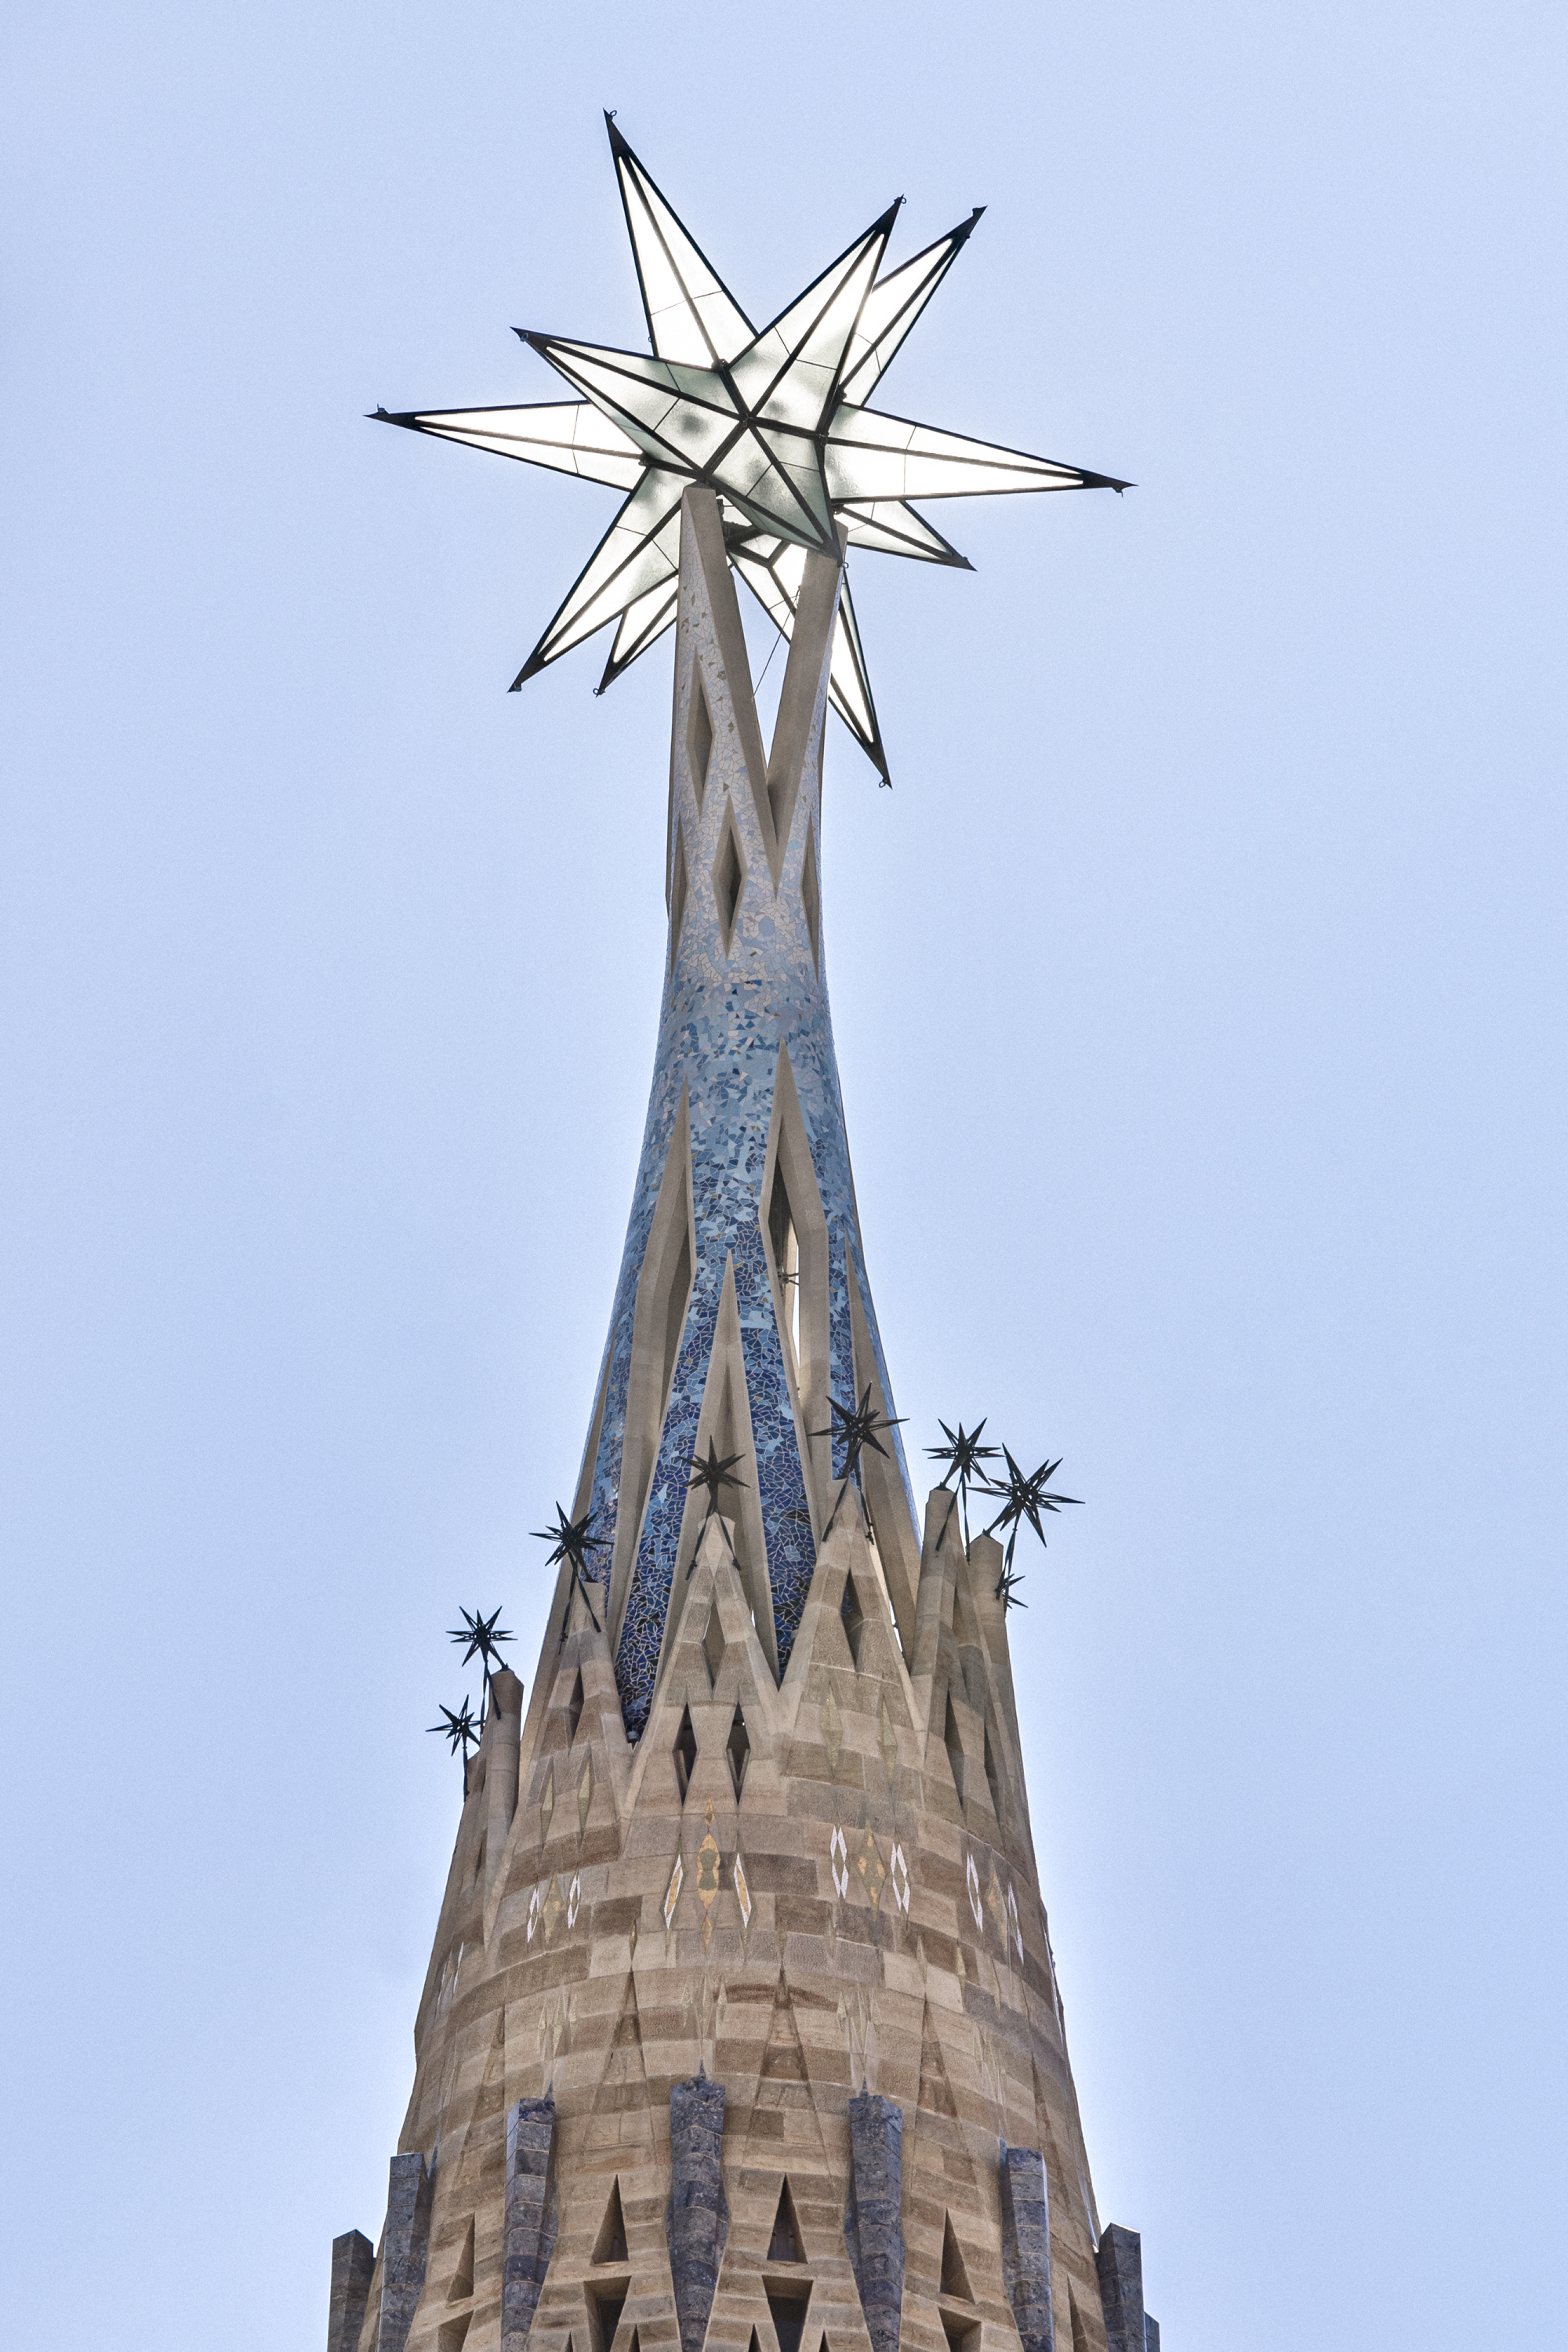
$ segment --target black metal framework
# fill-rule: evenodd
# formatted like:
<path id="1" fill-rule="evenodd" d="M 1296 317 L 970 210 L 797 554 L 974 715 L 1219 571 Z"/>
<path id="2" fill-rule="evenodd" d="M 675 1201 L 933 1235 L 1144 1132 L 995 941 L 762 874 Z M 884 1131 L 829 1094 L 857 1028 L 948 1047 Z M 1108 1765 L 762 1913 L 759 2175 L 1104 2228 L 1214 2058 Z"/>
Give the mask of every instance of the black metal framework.
<path id="1" fill-rule="evenodd" d="M 1130 487 L 1116 478 L 949 434 L 864 405 L 980 219 L 981 210 L 906 262 L 880 276 L 900 198 L 765 328 L 754 329 L 609 117 L 605 117 L 647 324 L 651 355 L 516 331 L 577 393 L 571 402 L 439 412 L 374 412 L 375 418 L 620 488 L 629 494 L 513 682 L 513 689 L 613 620 L 617 625 L 598 691 L 603 692 L 675 620 L 681 495 L 697 483 L 719 495 L 731 562 L 786 640 L 793 632 L 807 552 L 838 555 L 841 544 L 967 569 L 967 562 L 908 501 L 991 493 Z M 847 578 L 830 660 L 830 700 L 886 782 L 889 771 Z"/>

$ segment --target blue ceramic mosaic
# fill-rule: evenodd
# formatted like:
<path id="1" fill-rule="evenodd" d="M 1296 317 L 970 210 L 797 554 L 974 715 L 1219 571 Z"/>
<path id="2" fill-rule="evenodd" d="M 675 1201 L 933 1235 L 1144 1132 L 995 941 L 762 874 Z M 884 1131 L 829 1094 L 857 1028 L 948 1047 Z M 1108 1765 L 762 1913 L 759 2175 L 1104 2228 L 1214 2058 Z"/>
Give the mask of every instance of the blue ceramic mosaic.
<path id="1" fill-rule="evenodd" d="M 820 792 L 815 754 L 807 759 L 775 895 L 705 595 L 683 579 L 678 638 L 672 808 L 687 876 L 679 940 L 667 971 L 653 1082 L 631 1214 L 607 1342 L 604 1411 L 592 1478 L 596 1535 L 616 1538 L 637 1281 L 684 1091 L 689 1109 L 696 1251 L 692 1287 L 653 1476 L 627 1582 L 627 1536 L 616 1546 L 617 1583 L 626 1583 L 615 1662 L 627 1733 L 639 1736 L 652 1701 L 687 1500 L 689 1459 L 694 1451 L 727 1264 L 732 1263 L 780 1675 L 784 1674 L 809 1589 L 816 1559 L 797 1427 L 762 1232 L 761 1199 L 780 1048 L 786 1045 L 829 1234 L 830 1391 L 847 1402 L 854 1390 L 849 1281 L 856 1281 L 889 1412 L 891 1397 L 858 1232 L 825 975 L 813 955 L 800 886 L 807 835 L 817 824 Z M 711 753 L 700 796 L 685 751 L 694 663 L 700 666 L 714 730 Z M 726 951 L 714 871 L 725 827 L 732 824 L 747 870 Z M 915 1520 L 907 1467 L 895 1433 L 898 1463 Z M 834 1445 L 834 1475 L 842 1471 L 842 1446 Z"/>

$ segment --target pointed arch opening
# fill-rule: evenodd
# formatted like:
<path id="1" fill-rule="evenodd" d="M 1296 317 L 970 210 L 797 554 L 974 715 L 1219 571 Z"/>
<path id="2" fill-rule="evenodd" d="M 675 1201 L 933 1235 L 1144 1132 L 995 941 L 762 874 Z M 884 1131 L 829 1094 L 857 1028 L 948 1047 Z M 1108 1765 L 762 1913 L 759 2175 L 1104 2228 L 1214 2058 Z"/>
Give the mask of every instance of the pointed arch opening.
<path id="1" fill-rule="evenodd" d="M 714 739 L 714 730 L 707 696 L 702 681 L 700 666 L 694 662 L 688 730 L 688 763 L 699 812 L 702 806 Z"/>
<path id="2" fill-rule="evenodd" d="M 963 1798 L 963 1752 L 952 1698 L 950 1694 L 946 1696 L 943 1738 L 954 1786 L 962 1807 Z"/>
<path id="3" fill-rule="evenodd" d="M 993 1809 L 1000 1824 L 1003 1818 L 1003 1789 L 988 1722 L 984 1728 L 984 1765 L 992 1801 Z"/>
<path id="4" fill-rule="evenodd" d="M 689 1706 L 683 1709 L 680 1724 L 672 1750 L 677 1783 L 681 1802 L 685 1802 L 698 1752 Z"/>
<path id="5" fill-rule="evenodd" d="M 747 866 L 731 803 L 726 803 L 712 871 L 712 882 L 724 955 L 730 954 L 739 908 L 746 886 Z"/>
<path id="6" fill-rule="evenodd" d="M 468 2300 L 472 2297 L 474 2273 L 475 2219 L 469 2216 L 464 2242 L 447 2295 L 447 2301 L 453 2303 Z"/>
<path id="7" fill-rule="evenodd" d="M 808 825 L 802 867 L 801 896 L 814 971 L 820 974 L 820 938 L 821 905 L 815 825 Z"/>
<path id="8" fill-rule="evenodd" d="M 751 1743 L 742 1707 L 737 1703 L 726 1748 L 726 1752 L 737 1802 L 741 1799 L 751 1751 Z"/>
<path id="9" fill-rule="evenodd" d="M 582 1673 L 580 1667 L 576 1673 L 567 1705 L 568 1745 L 574 1741 L 584 1709 L 584 1695 Z"/>
<path id="10" fill-rule="evenodd" d="M 689 876 L 684 844 L 684 829 L 678 824 L 676 835 L 674 862 L 671 887 L 669 936 L 669 965 L 673 968 L 679 950 L 689 891 Z"/>
<path id="11" fill-rule="evenodd" d="M 702 1639 L 701 1646 L 709 1677 L 710 1690 L 715 1688 L 726 1649 L 726 1642 L 716 1600 L 711 1603 Z"/>
<path id="12" fill-rule="evenodd" d="M 455 2316 L 440 2325 L 437 2336 L 437 2352 L 462 2352 L 469 2329 L 473 2315 L 469 2310 Z"/>
<path id="13" fill-rule="evenodd" d="M 967 2303 L 973 2303 L 973 2299 L 963 2254 L 952 2221 L 951 2212 L 944 2212 L 941 2283 L 941 2293 Z"/>
<path id="14" fill-rule="evenodd" d="M 859 1672 L 861 1647 L 866 1621 L 864 1612 L 852 1572 L 847 1572 L 840 1612 L 841 1620 L 854 1666 Z"/>
<path id="15" fill-rule="evenodd" d="M 618 2176 L 613 2182 L 592 2256 L 593 2265 L 625 2264 L 628 2262 L 627 2243 Z"/>
<path id="16" fill-rule="evenodd" d="M 762 1224 L 783 1354 L 798 1415 L 797 1434 L 816 1528 L 822 1524 L 822 1496 L 830 1482 L 830 1442 L 810 1434 L 828 1423 L 829 1237 L 814 1160 L 786 1048 L 781 1045 L 775 1074 L 773 1109 L 762 1192 Z"/>
<path id="17" fill-rule="evenodd" d="M 805 2260 L 803 2243 L 787 2173 L 783 2179 L 771 2235 L 768 2258 L 771 2263 L 799 2263 Z"/>

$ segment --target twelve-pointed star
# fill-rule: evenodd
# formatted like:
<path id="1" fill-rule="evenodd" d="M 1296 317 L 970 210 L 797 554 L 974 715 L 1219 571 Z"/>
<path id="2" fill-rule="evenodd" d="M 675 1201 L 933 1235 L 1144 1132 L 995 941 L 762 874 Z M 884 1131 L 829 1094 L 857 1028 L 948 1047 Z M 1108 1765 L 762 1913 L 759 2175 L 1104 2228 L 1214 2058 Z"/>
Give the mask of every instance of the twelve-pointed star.
<path id="1" fill-rule="evenodd" d="M 969 569 L 967 562 L 908 501 L 984 493 L 1130 486 L 1101 475 L 968 439 L 868 408 L 865 404 L 981 216 L 981 210 L 903 265 L 879 276 L 899 203 L 891 206 L 765 329 L 756 331 L 607 116 L 606 121 L 652 343 L 652 356 L 517 330 L 580 395 L 572 402 L 439 412 L 374 413 L 377 418 L 626 490 L 626 501 L 513 683 L 513 689 L 612 620 L 618 621 L 600 692 L 674 623 L 678 592 L 680 500 L 689 485 L 705 485 L 719 496 L 731 560 L 787 640 L 793 630 L 808 551 L 838 555 L 840 543 Z M 830 666 L 831 701 L 884 777 L 889 773 L 847 583 L 844 583 Z"/>

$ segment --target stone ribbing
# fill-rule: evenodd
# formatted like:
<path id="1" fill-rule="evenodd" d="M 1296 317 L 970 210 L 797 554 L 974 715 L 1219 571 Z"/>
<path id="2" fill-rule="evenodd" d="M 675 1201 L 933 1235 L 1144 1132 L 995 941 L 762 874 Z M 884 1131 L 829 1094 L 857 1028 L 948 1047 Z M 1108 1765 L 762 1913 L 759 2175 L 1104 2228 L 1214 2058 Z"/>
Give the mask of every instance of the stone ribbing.
<path id="1" fill-rule="evenodd" d="M 1024 2352 L 1054 2352 L 1055 2338 L 1053 2313 L 1047 2185 L 1043 2158 L 1039 2150 L 1003 2147 L 1001 2153 L 1001 2211 L 1004 2278 Z"/>
<path id="2" fill-rule="evenodd" d="M 507 2116 L 503 2233 L 501 2352 L 523 2352 L 558 2234 L 553 2162 L 555 2103 L 548 2096 L 517 2100 Z"/>
<path id="3" fill-rule="evenodd" d="M 353 2230 L 333 2240 L 327 2352 L 356 2352 L 364 2323 L 374 2267 L 374 2249 L 363 2232 Z"/>
<path id="4" fill-rule="evenodd" d="M 820 725 L 811 731 L 774 887 L 734 700 L 750 698 L 750 681 L 730 677 L 713 598 L 734 591 L 727 574 L 712 587 L 688 534 L 683 536 L 671 787 L 671 860 L 679 839 L 689 883 L 668 962 L 649 1106 L 603 1370 L 603 1407 L 589 1486 L 597 1533 L 614 1543 L 620 1516 L 637 1287 L 682 1101 L 689 1118 L 695 1254 L 691 1292 L 640 1528 L 622 1533 L 617 1559 L 631 1551 L 624 1605 L 617 1597 L 616 1672 L 628 1734 L 641 1733 L 657 1675 L 686 1508 L 689 1461 L 696 1444 L 727 1269 L 732 1266 L 779 1673 L 787 1665 L 810 1584 L 815 1556 L 806 1461 L 810 1447 L 792 1395 L 763 1234 L 762 1197 L 781 1045 L 787 1050 L 827 1233 L 830 1393 L 847 1400 L 856 1385 L 848 1289 L 858 1287 L 883 1388 L 892 1408 L 863 1260 L 820 940 L 813 943 L 801 883 L 808 848 L 820 876 Z M 745 883 L 727 937 L 711 874 L 721 833 L 731 824 L 745 856 Z M 699 690 L 713 713 L 713 740 L 700 790 L 691 766 L 689 713 Z M 892 1445 L 907 1492 L 908 1474 L 896 1432 Z"/>
<path id="5" fill-rule="evenodd" d="M 1102 2231 L 1097 2250 L 1097 2264 L 1109 2352 L 1145 2352 L 1146 2338 L 1140 2233 L 1112 2223 Z"/>
<path id="6" fill-rule="evenodd" d="M 666 2226 L 681 2352 L 702 2352 L 728 2228 L 728 2210 L 722 2180 L 721 2156 L 725 2090 L 700 2069 L 697 2077 L 673 2084 L 670 2095 L 671 2192 Z"/>
<path id="7" fill-rule="evenodd" d="M 874 2352 L 898 2352 L 904 2285 L 905 2247 L 902 2211 L 902 2112 L 892 2099 L 865 2091 L 847 2104 L 850 2130 L 850 2186 L 844 2235 Z"/>
<path id="8" fill-rule="evenodd" d="M 426 2269 L 434 2175 L 419 2151 L 395 2156 L 390 2162 L 387 2215 L 383 2247 L 377 2352 L 403 2352 L 423 2290 Z"/>

